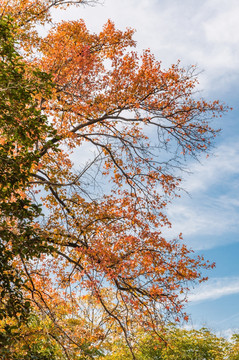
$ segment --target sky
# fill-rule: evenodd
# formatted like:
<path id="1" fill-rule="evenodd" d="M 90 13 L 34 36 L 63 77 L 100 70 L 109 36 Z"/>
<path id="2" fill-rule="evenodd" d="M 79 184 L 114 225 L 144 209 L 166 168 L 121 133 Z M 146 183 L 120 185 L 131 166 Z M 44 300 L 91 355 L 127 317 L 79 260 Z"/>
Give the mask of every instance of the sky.
<path id="1" fill-rule="evenodd" d="M 173 225 L 172 234 L 183 233 L 185 243 L 198 254 L 203 254 L 205 258 L 216 262 L 216 268 L 207 273 L 209 280 L 190 291 L 189 303 L 186 309 L 191 315 L 189 324 L 195 328 L 206 326 L 219 334 L 226 335 L 239 331 L 239 202 L 239 122 L 238 103 L 239 87 L 239 0 L 104 0 L 101 5 L 71 8 L 64 12 L 54 10 L 54 19 L 74 20 L 83 18 L 91 31 L 98 32 L 109 18 L 122 30 L 127 27 L 134 28 L 136 32 L 134 37 L 137 42 L 137 49 L 140 53 L 144 49 L 150 48 L 157 59 L 162 61 L 163 69 L 180 60 L 183 66 L 196 65 L 200 73 L 198 90 L 201 96 L 209 100 L 219 99 L 234 109 L 215 122 L 214 127 L 222 129 L 209 158 L 201 158 L 198 162 L 192 161 L 187 165 L 191 173 L 184 175 L 183 187 L 187 191 L 168 208 L 168 214 Z"/>

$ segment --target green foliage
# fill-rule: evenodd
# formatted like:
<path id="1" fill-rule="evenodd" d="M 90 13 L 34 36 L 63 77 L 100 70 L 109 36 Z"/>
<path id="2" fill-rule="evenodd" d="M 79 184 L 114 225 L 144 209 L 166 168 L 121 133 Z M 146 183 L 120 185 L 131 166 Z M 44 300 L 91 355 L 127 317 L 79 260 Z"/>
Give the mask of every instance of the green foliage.
<path id="1" fill-rule="evenodd" d="M 102 353 L 97 347 L 93 346 L 88 337 L 83 333 L 79 333 L 79 337 L 81 341 L 80 351 L 76 340 L 75 345 L 77 346 L 70 347 L 71 341 L 69 338 L 73 327 L 77 325 L 78 322 L 73 319 L 66 319 L 65 325 L 63 330 L 68 336 L 68 342 L 64 338 L 60 327 L 55 326 L 54 320 L 51 320 L 50 318 L 32 310 L 27 319 L 27 321 L 19 323 L 16 318 L 9 318 L 0 320 L 0 359 L 7 360 L 88 360 L 97 359 Z"/>
<path id="2" fill-rule="evenodd" d="M 9 322 L 9 318 L 0 322 L 0 358 L 3 360 L 63 360 L 66 358 L 62 352 L 62 349 L 55 339 L 49 334 L 50 329 L 49 322 L 42 320 L 35 314 L 31 313 L 26 322 L 17 325 L 16 319 L 11 319 Z"/>
<path id="3" fill-rule="evenodd" d="M 21 57 L 16 50 L 17 29 L 12 19 L 6 16 L 0 18 L 0 215 L 0 291 L 1 295 L 0 312 L 0 318 L 11 316 L 17 317 L 22 320 L 29 314 L 29 301 L 23 299 L 22 290 L 24 286 L 24 280 L 20 271 L 14 263 L 17 257 L 30 258 L 46 251 L 44 241 L 40 237 L 33 225 L 33 220 L 41 215 L 41 207 L 33 202 L 23 194 L 28 184 L 32 168 L 38 163 L 39 153 L 36 145 L 37 139 L 43 139 L 55 132 L 47 125 L 46 116 L 42 114 L 37 101 L 39 95 L 49 97 L 52 86 L 50 76 L 36 69 L 32 69 Z"/>
<path id="4" fill-rule="evenodd" d="M 170 331 L 169 336 L 169 345 L 163 352 L 163 359 L 174 360 L 178 359 L 187 360 L 191 359 L 206 360 L 220 360 L 225 358 L 225 352 L 227 347 L 225 339 L 218 337 L 210 332 L 208 329 L 204 328 L 198 331 L 194 330 L 188 331 L 180 329 L 174 329 Z"/>
<path id="5" fill-rule="evenodd" d="M 234 334 L 231 339 L 232 343 L 232 344 L 229 350 L 229 360 L 239 360 L 239 334 Z"/>
<path id="6" fill-rule="evenodd" d="M 137 335 L 134 340 L 135 344 L 135 352 L 137 360 L 235 360 L 239 358 L 238 335 L 234 335 L 231 342 L 222 337 L 217 336 L 205 328 L 198 330 L 187 330 L 173 327 L 169 327 L 164 333 L 160 334 L 160 338 L 153 335 L 142 333 Z M 100 359 L 111 360 L 129 360 L 132 358 L 129 350 L 125 344 L 120 341 L 116 341 L 111 347 L 108 354 Z"/>

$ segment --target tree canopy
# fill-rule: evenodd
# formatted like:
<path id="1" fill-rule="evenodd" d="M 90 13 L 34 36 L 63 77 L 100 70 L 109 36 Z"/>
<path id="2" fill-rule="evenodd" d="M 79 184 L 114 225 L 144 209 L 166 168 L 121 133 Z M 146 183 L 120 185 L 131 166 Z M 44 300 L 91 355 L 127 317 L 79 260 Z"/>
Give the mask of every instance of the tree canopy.
<path id="1" fill-rule="evenodd" d="M 43 0 L 13 1 L 1 0 L 0 41 L 0 120 L 1 124 L 0 157 L 1 167 L 0 212 L 1 276 L 0 280 L 1 298 L 0 314 L 5 331 L 8 320 L 13 322 L 13 332 L 16 319 L 24 328 L 40 317 L 44 323 L 50 322 L 50 333 L 57 345 L 63 348 L 65 357 L 82 356 L 94 357 L 87 343 L 94 344 L 95 350 L 113 331 L 122 332 L 134 358 L 132 335 L 133 328 L 152 329 L 156 334 L 165 321 L 187 317 L 183 310 L 190 283 L 206 280 L 200 271 L 214 266 L 199 256 L 195 258 L 180 238 L 167 240 L 164 229 L 171 225 L 166 213 L 166 205 L 177 195 L 180 184 L 180 170 L 188 156 L 196 157 L 203 152 L 207 153 L 217 132 L 210 126 L 210 120 L 227 109 L 217 101 L 208 102 L 195 96 L 197 80 L 195 68 L 183 69 L 179 63 L 164 70 L 148 49 L 140 55 L 134 50 L 133 29 L 117 30 L 109 19 L 99 34 L 89 32 L 83 20 L 63 22 L 53 25 L 46 37 L 42 37 L 37 33 L 35 25 L 51 22 L 50 8 L 84 3 L 83 1 Z M 26 314 L 26 325 L 21 322 Z"/>
<path id="2" fill-rule="evenodd" d="M 137 344 L 136 358 L 139 360 L 182 360 L 232 360 L 238 358 L 238 335 L 234 334 L 230 340 L 217 335 L 206 328 L 203 328 L 199 330 L 192 329 L 192 330 L 181 329 L 170 325 L 163 334 L 164 340 L 166 341 L 161 341 L 158 337 L 142 332 L 135 334 L 135 341 Z M 111 360 L 128 360 L 131 358 L 129 350 L 119 338 L 111 343 L 105 354 L 105 356 L 99 357 L 100 359 Z"/>

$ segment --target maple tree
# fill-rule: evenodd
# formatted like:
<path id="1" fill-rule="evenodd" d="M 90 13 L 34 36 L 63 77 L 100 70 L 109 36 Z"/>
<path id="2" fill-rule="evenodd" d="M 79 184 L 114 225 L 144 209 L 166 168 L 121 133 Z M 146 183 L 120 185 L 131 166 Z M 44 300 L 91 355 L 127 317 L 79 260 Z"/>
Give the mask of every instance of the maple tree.
<path id="1" fill-rule="evenodd" d="M 67 341 L 67 348 L 61 340 L 66 358 L 74 349 L 86 355 L 82 332 L 97 347 L 113 331 L 122 331 L 132 352 L 132 327 L 138 326 L 156 331 L 171 316 L 178 321 L 180 317 L 188 318 L 183 309 L 190 282 L 204 281 L 200 269 L 213 267 L 201 257 L 193 257 L 191 251 L 179 239 L 167 240 L 164 233 L 170 222 L 166 214 L 166 205 L 175 196 L 180 185 L 179 170 L 188 155 L 194 156 L 207 151 L 217 132 L 208 122 L 226 109 L 217 101 L 210 103 L 193 97 L 197 80 L 194 66 L 187 70 L 181 68 L 179 63 L 164 71 L 148 49 L 139 57 L 134 50 L 133 30 L 119 31 L 110 20 L 98 35 L 89 33 L 83 20 L 55 24 L 44 39 L 36 32 L 35 24 L 51 23 L 50 9 L 55 6 L 84 3 L 80 1 L 19 0 L 15 1 L 1 1 L 1 125 L 1 244 L 6 265 L 7 282 L 0 283 L 4 306 L 3 315 L 19 317 L 22 313 L 21 308 L 11 305 L 11 311 L 6 312 L 6 305 L 11 296 L 5 290 L 5 284 L 16 283 L 17 304 L 31 308 L 31 312 L 47 316 Z M 96 311 L 100 319 L 96 326 L 92 319 L 87 326 L 79 320 L 85 298 Z M 67 326 L 69 316 L 78 319 L 78 326 Z"/>

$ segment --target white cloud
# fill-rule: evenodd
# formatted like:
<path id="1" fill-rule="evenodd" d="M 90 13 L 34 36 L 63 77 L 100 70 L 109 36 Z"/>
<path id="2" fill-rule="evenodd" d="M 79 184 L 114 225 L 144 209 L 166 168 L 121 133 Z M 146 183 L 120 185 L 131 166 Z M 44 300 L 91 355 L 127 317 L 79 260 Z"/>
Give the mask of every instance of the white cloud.
<path id="1" fill-rule="evenodd" d="M 174 236 L 182 231 L 185 238 L 186 243 L 196 249 L 205 249 L 224 244 L 232 241 L 228 234 L 234 233 L 238 233 L 239 226 L 239 143 L 236 139 L 233 143 L 220 145 L 214 155 L 202 163 L 204 164 L 192 163 L 190 169 L 193 173 L 186 177 L 182 185 L 191 194 L 182 194 L 181 198 L 175 200 L 168 208 L 168 216 L 173 225 L 168 235 Z"/>
<path id="2" fill-rule="evenodd" d="M 239 293 L 239 277 L 234 277 L 230 278 L 226 277 L 224 278 L 213 278 L 209 280 L 205 283 L 200 285 L 190 293 L 188 297 L 189 303 L 192 302 L 199 302 L 207 300 L 213 300 L 226 296 Z"/>
<path id="3" fill-rule="evenodd" d="M 234 139 L 234 141 L 230 141 L 230 143 L 225 143 L 219 146 L 215 151 L 208 159 L 204 159 L 202 163 L 197 162 L 191 163 L 190 170 L 191 174 L 185 178 L 184 185 L 189 193 L 195 192 L 199 192 L 207 190 L 210 186 L 214 186 L 221 182 L 225 182 L 233 175 L 239 175 L 239 139 Z"/>
<path id="4" fill-rule="evenodd" d="M 195 201 L 190 204 L 184 205 L 173 205 L 168 212 L 169 214 L 169 218 L 173 224 L 171 234 L 175 235 L 182 232 L 186 242 L 195 249 L 208 249 L 225 243 L 230 242 L 230 236 L 220 239 L 217 238 L 218 236 L 238 231 L 239 215 L 235 209 L 227 209 L 223 204 L 217 207 L 217 200 L 213 205 L 207 204 L 203 201 L 203 205 L 199 204 L 195 204 Z M 202 240 L 202 236 L 205 236 L 205 240 Z"/>
<path id="5" fill-rule="evenodd" d="M 205 35 L 207 40 L 212 43 L 220 45 L 224 44 L 228 45 L 229 44 L 234 44 L 234 45 L 238 44 L 239 38 L 239 31 L 238 33 L 239 26 L 238 21 L 239 5 L 238 1 L 227 1 L 229 0 L 223 2 L 225 6 L 218 6 L 218 1 L 211 1 L 211 6 L 213 9 L 217 8 L 217 12 L 215 12 L 213 16 L 210 17 L 210 21 L 206 21 L 204 24 Z"/>

